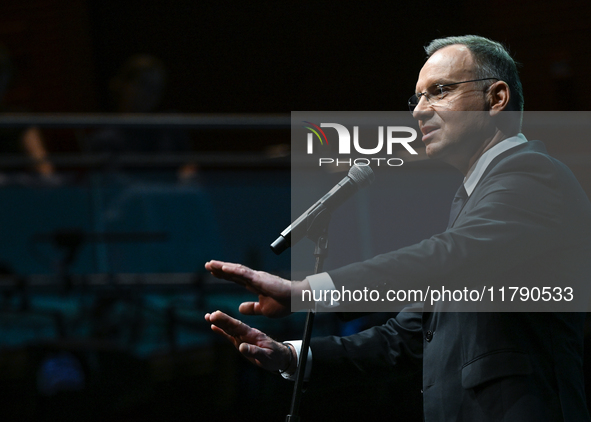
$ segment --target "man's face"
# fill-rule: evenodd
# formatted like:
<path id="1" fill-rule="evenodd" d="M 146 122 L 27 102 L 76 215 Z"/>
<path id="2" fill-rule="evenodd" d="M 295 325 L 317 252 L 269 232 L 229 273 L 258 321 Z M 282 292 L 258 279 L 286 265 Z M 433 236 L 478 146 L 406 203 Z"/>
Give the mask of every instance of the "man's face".
<path id="1" fill-rule="evenodd" d="M 436 158 L 453 165 L 461 170 L 466 171 L 486 139 L 491 135 L 491 120 L 487 110 L 486 93 L 476 81 L 463 84 L 453 85 L 445 88 L 445 97 L 434 104 L 430 104 L 426 98 L 422 98 L 413 113 L 419 124 L 427 154 L 430 158 Z M 434 93 L 438 91 L 434 84 L 447 84 L 477 79 L 474 71 L 475 65 L 470 51 L 464 45 L 453 45 L 440 49 L 428 59 L 420 72 L 416 87 L 416 93 L 426 92 Z"/>

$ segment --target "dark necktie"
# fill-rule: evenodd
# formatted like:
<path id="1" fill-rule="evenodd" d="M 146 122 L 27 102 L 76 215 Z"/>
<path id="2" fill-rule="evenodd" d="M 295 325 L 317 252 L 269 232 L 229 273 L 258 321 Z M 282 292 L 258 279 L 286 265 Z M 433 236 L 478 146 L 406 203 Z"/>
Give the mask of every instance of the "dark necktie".
<path id="1" fill-rule="evenodd" d="M 466 202 L 468 198 L 467 192 L 462 183 L 457 192 L 454 198 L 451 206 L 448 228 L 452 226 L 463 207 Z"/>

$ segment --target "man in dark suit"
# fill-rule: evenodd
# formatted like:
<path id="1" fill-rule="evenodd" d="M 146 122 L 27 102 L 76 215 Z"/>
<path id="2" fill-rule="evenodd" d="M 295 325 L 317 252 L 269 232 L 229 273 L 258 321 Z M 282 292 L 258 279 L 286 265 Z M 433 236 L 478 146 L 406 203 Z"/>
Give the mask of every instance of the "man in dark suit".
<path id="1" fill-rule="evenodd" d="M 548 155 L 541 142 L 529 142 L 519 133 L 523 100 L 515 64 L 502 45 L 480 37 L 468 36 L 434 40 L 427 48 L 428 59 L 419 75 L 416 90 L 408 105 L 418 121 L 428 156 L 451 164 L 466 176 L 454 200 L 448 230 L 417 244 L 294 283 L 235 264 L 212 261 L 205 265 L 215 276 L 232 280 L 259 294 L 259 301 L 241 304 L 241 313 L 282 316 L 290 312 L 290 291 L 318 290 L 391 287 L 402 288 L 501 286 L 552 287 L 574 286 L 579 302 L 587 303 L 587 280 L 591 272 L 591 205 L 570 170 Z M 557 305 L 552 298 L 542 312 L 477 312 L 465 302 L 443 301 L 415 305 L 384 325 L 347 337 L 312 339 L 310 380 L 331 378 L 335 383 L 359 373 L 380 377 L 395 377 L 422 365 L 424 421 L 532 421 L 590 421 L 585 402 L 582 365 L 584 309 Z M 266 369 L 294 373 L 299 344 L 281 344 L 221 312 L 205 315 L 213 330 L 229 337 L 241 353 Z"/>

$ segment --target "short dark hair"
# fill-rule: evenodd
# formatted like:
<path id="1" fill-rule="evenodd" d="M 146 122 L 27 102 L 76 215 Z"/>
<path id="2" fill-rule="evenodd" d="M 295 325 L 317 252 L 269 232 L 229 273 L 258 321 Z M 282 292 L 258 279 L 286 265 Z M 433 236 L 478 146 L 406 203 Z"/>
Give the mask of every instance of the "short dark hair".
<path id="1" fill-rule="evenodd" d="M 510 55 L 508 51 L 502 44 L 480 36 L 472 35 L 467 35 L 463 36 L 455 36 L 437 39 L 430 42 L 425 48 L 428 58 L 432 56 L 435 52 L 445 47 L 452 45 L 463 45 L 467 47 L 472 54 L 477 65 L 475 72 L 475 78 L 483 78 L 494 77 L 506 82 L 509 87 L 511 96 L 510 103 L 511 108 L 517 111 L 523 111 L 524 105 L 523 91 L 517 68 L 517 64 Z"/>

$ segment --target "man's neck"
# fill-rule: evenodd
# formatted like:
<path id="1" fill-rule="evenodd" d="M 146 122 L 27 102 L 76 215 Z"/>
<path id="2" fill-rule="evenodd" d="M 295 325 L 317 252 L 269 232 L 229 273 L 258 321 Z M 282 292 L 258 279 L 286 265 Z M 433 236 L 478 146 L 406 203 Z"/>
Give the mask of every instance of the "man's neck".
<path id="1" fill-rule="evenodd" d="M 501 131 L 497 131 L 494 136 L 479 145 L 477 149 L 470 155 L 468 159 L 454 165 L 457 169 L 461 171 L 464 176 L 466 176 L 468 172 L 483 154 L 490 149 L 504 140 L 509 138 L 518 134 L 518 132 L 508 134 Z"/>

